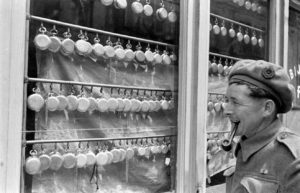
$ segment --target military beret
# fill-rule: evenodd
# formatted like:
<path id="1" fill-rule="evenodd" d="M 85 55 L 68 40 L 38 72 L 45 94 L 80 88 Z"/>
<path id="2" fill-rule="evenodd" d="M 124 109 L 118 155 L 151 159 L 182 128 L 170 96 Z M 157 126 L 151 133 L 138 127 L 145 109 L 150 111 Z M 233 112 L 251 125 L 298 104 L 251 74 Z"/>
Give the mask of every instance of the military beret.
<path id="1" fill-rule="evenodd" d="M 256 86 L 268 92 L 273 96 L 275 101 L 277 105 L 278 113 L 286 113 L 291 109 L 293 100 L 295 95 L 295 89 L 291 83 L 290 85 L 290 79 L 284 68 L 278 65 L 268 62 L 261 60 L 241 60 L 236 62 L 232 68 L 229 75 L 228 79 L 230 84 L 236 82 L 243 81 Z"/>

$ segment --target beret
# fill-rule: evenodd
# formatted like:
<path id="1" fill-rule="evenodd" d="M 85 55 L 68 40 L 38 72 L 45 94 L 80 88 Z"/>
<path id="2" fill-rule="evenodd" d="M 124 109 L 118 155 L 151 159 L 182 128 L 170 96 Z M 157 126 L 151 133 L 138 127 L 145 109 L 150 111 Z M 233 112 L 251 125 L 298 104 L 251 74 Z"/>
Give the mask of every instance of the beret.
<path id="1" fill-rule="evenodd" d="M 278 113 L 286 113 L 291 109 L 293 100 L 295 95 L 295 90 L 294 86 L 290 83 L 290 79 L 287 73 L 284 68 L 279 65 L 271 63 L 266 61 L 260 60 L 251 60 L 245 59 L 247 60 L 241 60 L 235 63 L 230 72 L 228 79 L 230 84 L 236 82 L 243 81 L 256 86 L 267 91 L 273 96 L 277 103 L 277 107 Z"/>

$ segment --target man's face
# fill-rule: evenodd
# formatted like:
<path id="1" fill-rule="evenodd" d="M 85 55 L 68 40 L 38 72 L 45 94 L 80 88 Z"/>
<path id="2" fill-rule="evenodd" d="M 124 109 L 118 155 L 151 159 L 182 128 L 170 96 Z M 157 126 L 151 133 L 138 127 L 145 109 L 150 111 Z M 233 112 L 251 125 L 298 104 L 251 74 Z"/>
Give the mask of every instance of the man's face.
<path id="1" fill-rule="evenodd" d="M 263 99 L 259 99 L 249 96 L 250 92 L 249 88 L 245 85 L 232 84 L 227 88 L 226 97 L 226 102 L 224 112 L 229 118 L 231 122 L 239 122 L 238 131 L 237 129 L 236 135 L 240 136 L 245 135 L 243 136 L 249 137 L 253 135 L 257 130 L 263 120 L 263 109 L 264 111 Z"/>

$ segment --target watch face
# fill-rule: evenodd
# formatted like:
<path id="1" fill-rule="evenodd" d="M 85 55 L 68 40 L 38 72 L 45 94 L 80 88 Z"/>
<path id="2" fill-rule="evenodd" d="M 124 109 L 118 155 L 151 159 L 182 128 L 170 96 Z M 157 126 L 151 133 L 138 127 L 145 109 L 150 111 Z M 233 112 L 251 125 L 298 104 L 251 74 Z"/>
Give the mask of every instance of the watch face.
<path id="1" fill-rule="evenodd" d="M 229 34 L 231 38 L 234 38 L 236 34 L 234 29 L 232 28 L 229 30 Z"/>
<path id="2" fill-rule="evenodd" d="M 136 1 L 132 3 L 131 7 L 133 12 L 137 14 L 139 14 L 143 12 L 143 6 L 140 2 Z"/>
<path id="3" fill-rule="evenodd" d="M 116 110 L 119 111 L 123 111 L 125 107 L 125 104 L 123 99 L 121 98 L 117 98 L 117 100 L 118 106 Z"/>
<path id="4" fill-rule="evenodd" d="M 161 100 L 161 106 L 163 110 L 168 110 L 169 104 L 167 100 Z"/>
<path id="5" fill-rule="evenodd" d="M 143 102 L 142 100 L 141 107 L 141 111 L 144 112 L 148 112 L 150 108 L 150 103 L 149 102 L 144 100 Z"/>
<path id="6" fill-rule="evenodd" d="M 213 27 L 213 31 L 215 35 L 218 35 L 220 32 L 220 27 L 219 26 L 215 24 Z"/>
<path id="7" fill-rule="evenodd" d="M 101 3 L 106 6 L 108 6 L 112 4 L 113 2 L 113 0 L 101 0 Z"/>
<path id="8" fill-rule="evenodd" d="M 51 40 L 47 35 L 43 34 L 40 34 L 36 35 L 34 39 L 34 43 L 37 48 L 41 50 L 45 50 L 48 49 L 51 43 Z"/>
<path id="9" fill-rule="evenodd" d="M 248 34 L 245 34 L 243 40 L 244 38 L 244 43 L 247 44 L 250 42 L 250 38 Z"/>
<path id="10" fill-rule="evenodd" d="M 145 4 L 147 5 L 144 5 L 143 10 L 145 15 L 147 16 L 151 16 L 153 14 L 153 10 L 152 6 L 148 5 L 150 4 Z"/>
<path id="11" fill-rule="evenodd" d="M 64 159 L 63 164 L 64 168 L 71 169 L 69 168 L 74 168 L 76 164 L 76 158 L 74 154 L 72 153 L 67 153 L 63 155 L 63 161 Z"/>
<path id="12" fill-rule="evenodd" d="M 51 161 L 51 160 L 50 156 L 46 154 L 43 154 L 39 156 L 39 159 L 41 163 L 40 170 L 42 171 L 46 170 L 50 167 Z"/>
<path id="13" fill-rule="evenodd" d="M 36 157 L 35 156 L 31 156 L 27 158 L 25 162 L 25 169 L 28 174 L 34 175 L 38 173 L 40 169 L 41 164 L 40 160 Z"/>
<path id="14" fill-rule="evenodd" d="M 169 11 L 168 18 L 169 22 L 173 23 L 177 21 L 177 13 L 176 15 L 175 11 L 171 11 L 170 13 Z"/>
<path id="15" fill-rule="evenodd" d="M 68 97 L 67 95 L 67 103 L 68 101 L 67 109 L 71 111 L 73 111 L 77 109 L 78 105 L 78 99 L 77 97 L 73 95 L 69 95 Z"/>
<path id="16" fill-rule="evenodd" d="M 128 160 L 133 158 L 134 156 L 134 150 L 131 148 L 127 148 L 126 153 L 126 159 Z"/>
<path id="17" fill-rule="evenodd" d="M 81 153 L 79 153 L 76 157 L 76 164 L 77 168 L 81 168 L 85 167 L 85 166 L 87 163 L 87 156 L 85 154 Z"/>
<path id="18" fill-rule="evenodd" d="M 55 171 L 59 170 L 62 166 L 63 162 L 63 157 L 58 153 L 56 153 L 50 156 L 51 160 L 50 169 L 54 170 Z"/>
<path id="19" fill-rule="evenodd" d="M 99 98 L 101 99 L 98 99 L 98 110 L 101 112 L 106 112 L 108 109 L 108 103 L 107 99 L 103 98 Z"/>
<path id="20" fill-rule="evenodd" d="M 107 164 L 113 163 L 112 162 L 113 158 L 113 154 L 109 151 L 106 151 L 106 152 L 108 159 Z"/>
<path id="21" fill-rule="evenodd" d="M 251 39 L 251 42 L 253 46 L 257 45 L 257 39 L 254 35 Z"/>
<path id="22" fill-rule="evenodd" d="M 119 60 L 123 60 L 125 57 L 125 51 L 121 48 L 117 48 L 115 51 L 116 58 Z"/>
<path id="23" fill-rule="evenodd" d="M 107 56 L 109 58 L 113 58 L 115 55 L 115 51 L 113 47 L 108 45 L 106 46 L 104 46 L 104 50 L 105 56 Z"/>
<path id="24" fill-rule="evenodd" d="M 108 101 L 108 109 L 113 112 L 117 110 L 118 106 L 118 102 L 117 99 L 113 98 L 110 98 L 106 101 Z"/>
<path id="25" fill-rule="evenodd" d="M 156 53 L 155 52 L 154 57 L 155 64 L 161 64 L 162 62 L 162 56 L 160 54 Z"/>
<path id="26" fill-rule="evenodd" d="M 125 160 L 126 156 L 126 151 L 123 149 L 119 149 L 121 154 L 121 156 L 120 161 L 121 161 Z"/>
<path id="27" fill-rule="evenodd" d="M 96 156 L 92 151 L 88 151 L 90 152 L 86 153 L 87 160 L 86 164 L 87 166 L 91 166 L 95 164 L 96 162 Z"/>
<path id="28" fill-rule="evenodd" d="M 104 54 L 104 49 L 103 45 L 99 43 L 95 43 L 93 46 L 93 48 L 92 53 L 97 57 L 103 56 Z"/>
<path id="29" fill-rule="evenodd" d="M 164 54 L 162 58 L 163 64 L 168 65 L 172 64 L 171 63 L 171 60 L 169 56 L 166 54 Z"/>
<path id="30" fill-rule="evenodd" d="M 114 149 L 112 150 L 111 151 L 112 155 L 113 153 L 113 158 L 112 162 L 115 163 L 119 162 L 121 158 L 121 153 L 118 149 Z"/>
<path id="31" fill-rule="evenodd" d="M 264 40 L 260 38 L 258 41 L 259 47 L 261 47 L 261 49 L 264 45 Z"/>
<path id="32" fill-rule="evenodd" d="M 66 109 L 68 105 L 68 101 L 66 97 L 64 95 L 61 95 L 57 96 L 58 101 L 59 99 L 59 104 L 57 108 L 57 110 L 61 110 L 59 111 Z"/>
<path id="33" fill-rule="evenodd" d="M 52 111 L 56 111 L 59 105 L 59 99 L 58 101 L 57 97 L 51 96 L 46 100 L 46 106 L 47 110 Z"/>
<path id="34" fill-rule="evenodd" d="M 243 39 L 243 34 L 240 32 L 237 33 L 237 38 L 240 43 Z"/>
<path id="35" fill-rule="evenodd" d="M 108 161 L 108 157 L 106 153 L 104 152 L 101 152 L 97 153 L 96 157 L 96 161 L 97 165 L 106 165 Z"/>
<path id="36" fill-rule="evenodd" d="M 44 106 L 45 102 L 43 98 L 40 94 L 34 93 L 36 94 L 31 94 L 28 98 L 27 100 L 28 108 L 37 112 L 41 110 L 40 109 Z"/>
<path id="37" fill-rule="evenodd" d="M 145 58 L 147 62 L 152 62 L 154 60 L 154 56 L 153 52 L 152 52 L 149 50 L 148 49 L 145 53 Z"/>
<path id="38" fill-rule="evenodd" d="M 69 55 L 73 53 L 75 49 L 75 45 L 74 41 L 68 38 L 67 38 L 63 40 L 61 46 L 61 53 L 63 53 L 65 55 Z"/>
<path id="39" fill-rule="evenodd" d="M 226 36 L 227 34 L 227 29 L 226 28 L 222 26 L 221 29 L 221 34 L 222 36 Z"/>
<path id="40" fill-rule="evenodd" d="M 128 61 L 132 61 L 133 60 L 135 55 L 134 56 L 134 52 L 130 49 L 126 49 L 125 52 L 125 60 Z"/>
<path id="41" fill-rule="evenodd" d="M 124 105 L 124 110 L 122 111 L 126 112 L 130 111 L 132 104 L 131 100 L 130 100 L 126 98 L 127 99 L 123 99 Z"/>
<path id="42" fill-rule="evenodd" d="M 51 36 L 50 38 L 51 42 L 49 46 L 48 50 L 54 53 L 58 52 L 61 46 L 61 40 L 56 36 Z"/>
<path id="43" fill-rule="evenodd" d="M 84 97 L 82 97 L 78 99 L 78 105 L 77 110 L 80 112 L 85 112 L 89 109 L 90 103 L 88 99 Z"/>
<path id="44" fill-rule="evenodd" d="M 92 112 L 93 111 L 98 109 L 98 107 L 97 100 L 95 98 L 91 97 L 88 98 L 89 102 L 89 106 L 88 111 Z"/>
<path id="45" fill-rule="evenodd" d="M 114 3 L 115 1 L 115 6 L 120 9 L 125 9 L 127 6 L 127 1 L 125 0 L 115 0 Z"/>
<path id="46" fill-rule="evenodd" d="M 135 57 L 138 62 L 144 62 L 146 58 L 145 57 L 145 53 L 142 51 L 139 50 L 135 52 Z"/>
<path id="47" fill-rule="evenodd" d="M 166 9 L 162 7 L 157 10 L 157 15 L 159 18 L 159 20 L 164 20 L 168 17 L 168 13 Z"/>
<path id="48" fill-rule="evenodd" d="M 80 55 L 84 55 L 88 52 L 89 48 L 89 47 L 88 43 L 84 40 L 77 40 L 75 44 L 75 48 L 78 54 Z"/>

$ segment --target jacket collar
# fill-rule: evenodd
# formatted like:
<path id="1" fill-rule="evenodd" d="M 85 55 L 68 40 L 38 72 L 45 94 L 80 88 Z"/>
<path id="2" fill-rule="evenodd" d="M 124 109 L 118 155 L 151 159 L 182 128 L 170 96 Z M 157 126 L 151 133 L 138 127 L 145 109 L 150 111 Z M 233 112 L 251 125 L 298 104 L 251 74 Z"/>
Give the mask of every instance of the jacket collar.
<path id="1" fill-rule="evenodd" d="M 237 155 L 238 150 L 241 149 L 242 157 L 243 161 L 246 162 L 249 158 L 252 155 L 261 149 L 269 143 L 274 139 L 282 126 L 281 121 L 277 118 L 268 126 L 264 129 L 257 133 L 253 136 L 249 138 L 245 139 L 242 137 L 237 146 L 235 153 Z"/>

